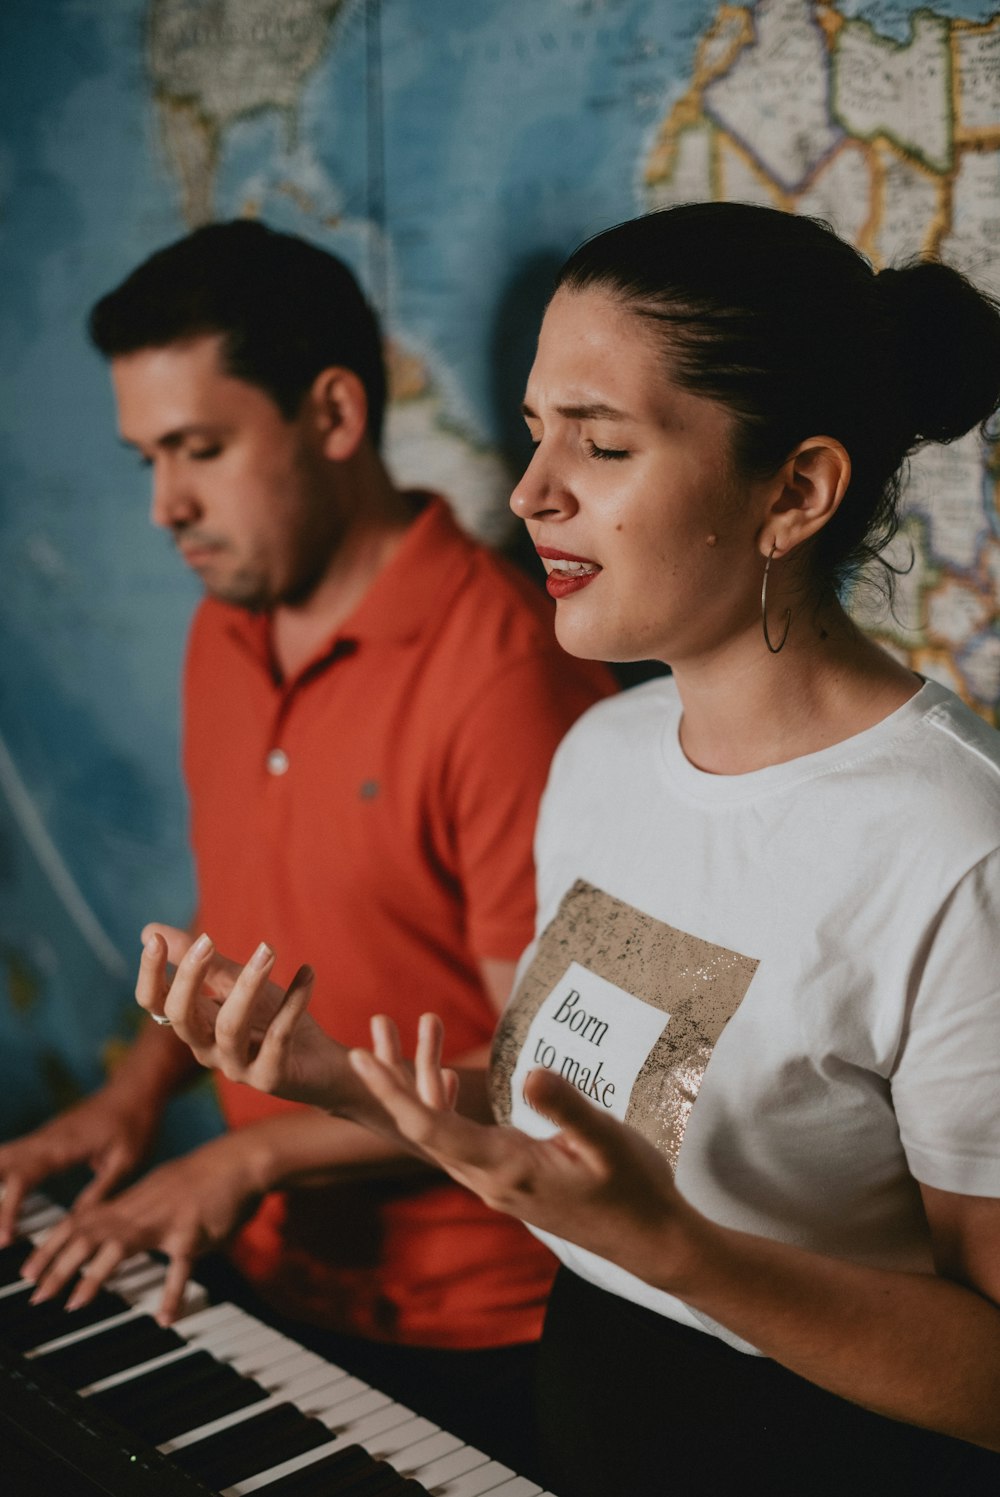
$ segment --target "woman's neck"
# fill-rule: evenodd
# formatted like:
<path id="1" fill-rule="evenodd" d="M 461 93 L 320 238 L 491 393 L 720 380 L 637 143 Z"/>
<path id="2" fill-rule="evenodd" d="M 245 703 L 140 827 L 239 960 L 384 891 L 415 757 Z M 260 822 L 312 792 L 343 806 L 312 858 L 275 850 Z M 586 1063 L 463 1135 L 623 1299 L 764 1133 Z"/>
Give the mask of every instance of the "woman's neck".
<path id="1" fill-rule="evenodd" d="M 724 658 L 675 664 L 674 675 L 683 705 L 680 743 L 689 761 L 704 772 L 732 775 L 746 773 L 819 751 L 870 728 L 899 708 L 920 689 L 920 679 L 862 633 L 836 603 L 809 618 L 800 613 L 780 654 L 768 652 L 758 627 L 728 647 Z"/>

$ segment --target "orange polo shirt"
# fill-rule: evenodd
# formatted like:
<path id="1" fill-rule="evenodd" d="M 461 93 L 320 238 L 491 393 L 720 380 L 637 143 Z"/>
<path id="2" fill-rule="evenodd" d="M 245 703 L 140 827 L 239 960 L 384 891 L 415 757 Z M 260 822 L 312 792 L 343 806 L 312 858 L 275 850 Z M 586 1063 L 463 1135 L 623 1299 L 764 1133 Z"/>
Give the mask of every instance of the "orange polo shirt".
<path id="1" fill-rule="evenodd" d="M 292 680 L 276 681 L 269 646 L 269 620 L 213 600 L 203 601 L 194 620 L 186 665 L 184 754 L 199 897 L 197 922 L 226 953 L 245 960 L 263 938 L 278 952 L 274 979 L 285 985 L 303 960 L 317 971 L 312 1012 L 345 1045 L 367 1045 L 371 1012 L 391 1013 L 411 1054 L 421 1011 L 440 1013 L 453 1057 L 490 1040 L 496 1017 L 480 982 L 479 958 L 515 959 L 532 936 L 534 909 L 533 833 L 537 808 L 554 748 L 581 710 L 615 688 L 605 668 L 571 659 L 555 644 L 550 601 L 506 562 L 459 531 L 441 499 L 419 500 L 424 505 L 353 615 Z M 349 1184 L 270 1195 L 233 1245 L 234 1260 L 265 1297 L 284 1312 L 343 1332 L 413 1345 L 470 1348 L 517 1343 L 537 1336 L 554 1265 L 548 1253 L 517 1222 L 493 1212 L 467 1191 L 438 1178 Z M 218 1078 L 219 1095 L 229 1126 L 238 1127 L 294 1106 Z"/>

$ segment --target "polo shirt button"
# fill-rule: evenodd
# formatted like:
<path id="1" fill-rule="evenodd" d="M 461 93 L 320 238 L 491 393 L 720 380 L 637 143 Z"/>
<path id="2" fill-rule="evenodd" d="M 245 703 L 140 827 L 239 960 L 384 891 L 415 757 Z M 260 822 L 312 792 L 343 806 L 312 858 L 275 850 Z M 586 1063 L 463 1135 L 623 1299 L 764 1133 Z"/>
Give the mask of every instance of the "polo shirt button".
<path id="1" fill-rule="evenodd" d="M 267 754 L 266 766 L 269 773 L 275 776 L 285 775 L 289 767 L 289 760 L 285 751 L 279 748 L 274 748 Z"/>

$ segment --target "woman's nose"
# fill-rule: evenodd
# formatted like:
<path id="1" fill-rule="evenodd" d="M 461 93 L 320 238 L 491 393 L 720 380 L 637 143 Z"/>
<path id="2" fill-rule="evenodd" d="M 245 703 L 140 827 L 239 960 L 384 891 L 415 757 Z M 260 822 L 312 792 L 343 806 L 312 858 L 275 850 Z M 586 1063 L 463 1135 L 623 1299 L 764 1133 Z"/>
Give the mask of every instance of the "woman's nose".
<path id="1" fill-rule="evenodd" d="M 546 517 L 554 518 L 568 514 L 576 509 L 576 502 L 571 492 L 553 469 L 551 462 L 542 455 L 542 448 L 538 447 L 524 474 L 511 495 L 510 507 L 515 515 L 525 521 Z"/>

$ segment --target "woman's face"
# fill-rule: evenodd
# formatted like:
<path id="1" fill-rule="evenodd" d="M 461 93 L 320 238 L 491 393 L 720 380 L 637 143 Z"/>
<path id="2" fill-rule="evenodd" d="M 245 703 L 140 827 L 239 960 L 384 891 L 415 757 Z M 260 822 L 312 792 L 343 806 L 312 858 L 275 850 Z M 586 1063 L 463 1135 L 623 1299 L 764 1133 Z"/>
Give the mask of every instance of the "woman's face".
<path id="1" fill-rule="evenodd" d="M 669 379 L 664 347 L 656 329 L 605 290 L 558 290 L 545 315 L 523 409 L 537 451 L 510 502 L 524 520 L 546 569 L 548 590 L 557 600 L 556 635 L 573 655 L 611 660 L 663 659 L 673 665 L 717 651 L 743 632 L 758 628 L 762 562 L 754 540 L 761 523 L 752 485 L 735 478 L 729 457 L 734 418 L 721 405 L 686 392 Z"/>

